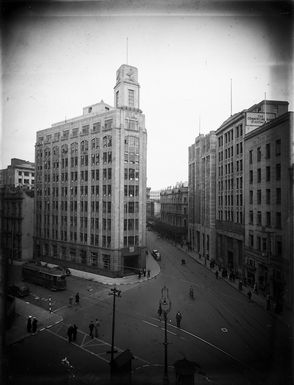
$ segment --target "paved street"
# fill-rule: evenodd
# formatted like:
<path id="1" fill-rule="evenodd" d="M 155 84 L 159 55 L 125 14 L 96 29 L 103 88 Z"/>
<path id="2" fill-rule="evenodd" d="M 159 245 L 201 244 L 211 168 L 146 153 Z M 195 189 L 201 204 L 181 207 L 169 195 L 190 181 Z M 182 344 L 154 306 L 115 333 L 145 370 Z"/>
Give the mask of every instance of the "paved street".
<path id="1" fill-rule="evenodd" d="M 293 347 L 289 326 L 274 317 L 254 302 L 249 303 L 246 297 L 221 279 L 216 280 L 214 274 L 168 242 L 159 238 L 153 232 L 148 232 L 148 249 L 157 248 L 161 253 L 162 259 L 159 263 L 162 272 L 153 279 L 119 287 L 122 291 L 121 297 L 116 299 L 116 317 L 115 340 L 116 349 L 120 352 L 129 348 L 135 357 L 133 361 L 133 384 L 162 383 L 164 356 L 163 344 L 164 336 L 164 322 L 158 318 L 157 312 L 162 286 L 167 285 L 172 305 L 171 310 L 168 316 L 168 356 L 170 384 L 175 384 L 175 378 L 172 368 L 174 362 L 185 357 L 199 365 L 199 372 L 196 376 L 198 384 L 261 384 L 284 385 L 291 384 L 291 351 Z M 11 384 L 18 384 L 21 378 L 34 378 L 28 383 L 37 384 L 42 375 L 48 383 L 62 383 L 62 379 L 71 377 L 65 367 L 60 364 L 62 358 L 67 357 L 74 367 L 75 379 L 81 383 L 95 383 L 98 378 L 101 384 L 109 382 L 109 367 L 112 321 L 112 311 L 113 297 L 109 295 L 110 287 L 73 277 L 68 277 L 68 289 L 64 292 L 52 293 L 42 288 L 33 285 L 30 301 L 45 308 L 49 305 L 45 299 L 51 294 L 54 301 L 54 313 L 62 317 L 63 321 L 54 326 L 9 347 Z M 66 334 L 69 323 L 76 323 L 79 329 L 76 344 L 68 344 Z M 98 317 L 101 323 L 98 338 L 93 339 L 89 337 L 88 323 Z M 81 297 L 80 305 L 68 306 L 68 297 L 79 290 Z M 177 328 L 175 317 L 177 310 L 183 314 L 181 329 Z M 195 298 L 189 298 L 189 287 L 193 285 Z M 186 258 L 186 266 L 180 263 L 182 257 Z"/>

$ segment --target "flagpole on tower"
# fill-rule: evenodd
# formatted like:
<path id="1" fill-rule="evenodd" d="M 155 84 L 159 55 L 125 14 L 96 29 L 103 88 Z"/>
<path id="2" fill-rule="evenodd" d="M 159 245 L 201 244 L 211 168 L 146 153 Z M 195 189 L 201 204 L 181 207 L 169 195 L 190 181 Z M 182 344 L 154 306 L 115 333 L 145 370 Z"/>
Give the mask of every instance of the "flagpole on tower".
<path id="1" fill-rule="evenodd" d="M 230 80 L 230 114 L 232 117 L 232 77 Z"/>

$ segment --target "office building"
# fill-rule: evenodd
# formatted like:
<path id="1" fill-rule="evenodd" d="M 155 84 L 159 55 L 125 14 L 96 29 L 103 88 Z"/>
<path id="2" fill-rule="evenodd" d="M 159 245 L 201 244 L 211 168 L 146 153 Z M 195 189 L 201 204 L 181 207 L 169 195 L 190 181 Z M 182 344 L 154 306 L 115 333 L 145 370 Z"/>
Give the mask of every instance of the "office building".
<path id="1" fill-rule="evenodd" d="M 216 194 L 216 137 L 215 131 L 211 131 L 208 135 L 200 135 L 195 139 L 195 143 L 189 147 L 189 189 L 188 202 L 189 206 L 188 223 L 188 240 L 190 248 L 198 253 L 198 255 L 207 259 L 215 260 L 215 214 L 216 204 L 215 200 Z"/>
<path id="2" fill-rule="evenodd" d="M 272 101 L 263 101 L 247 109 L 233 115 L 224 122 L 216 132 L 217 140 L 217 152 L 216 173 L 217 177 L 216 190 L 216 257 L 218 264 L 225 268 L 233 271 L 240 277 L 244 277 L 244 238 L 245 234 L 244 207 L 244 136 L 266 122 L 281 116 L 288 111 L 288 102 Z"/>
<path id="3" fill-rule="evenodd" d="M 161 190 L 160 195 L 160 222 L 164 225 L 163 228 L 168 236 L 179 242 L 186 242 L 187 238 L 188 220 L 188 187 L 187 183 L 180 182 L 173 187 L 168 187 L 167 189 Z"/>
<path id="4" fill-rule="evenodd" d="M 114 89 L 114 107 L 103 102 L 84 107 L 82 115 L 53 125 L 47 129 L 37 132 L 36 147 L 36 195 L 35 218 L 35 258 L 81 270 L 107 275 L 118 276 L 136 272 L 138 268 L 145 268 L 146 258 L 146 158 L 147 136 L 145 125 L 145 118 L 140 108 L 140 88 L 137 68 L 129 65 L 121 65 L 116 74 L 116 83 Z"/>
<path id="5" fill-rule="evenodd" d="M 13 158 L 10 165 L 6 169 L 0 170 L 0 186 L 19 187 L 23 187 L 31 189 L 34 188 L 35 170 L 35 164 L 31 162 L 27 161 L 21 159 Z"/>
<path id="6" fill-rule="evenodd" d="M 256 283 L 257 289 L 265 294 L 269 293 L 275 302 L 285 302 L 289 307 L 293 300 L 293 260 L 294 256 L 293 243 L 293 163 L 294 156 L 293 141 L 293 113 L 288 112 L 246 134 L 244 143 L 245 161 L 244 199 L 245 211 L 245 275 L 248 282 L 252 285 Z"/>

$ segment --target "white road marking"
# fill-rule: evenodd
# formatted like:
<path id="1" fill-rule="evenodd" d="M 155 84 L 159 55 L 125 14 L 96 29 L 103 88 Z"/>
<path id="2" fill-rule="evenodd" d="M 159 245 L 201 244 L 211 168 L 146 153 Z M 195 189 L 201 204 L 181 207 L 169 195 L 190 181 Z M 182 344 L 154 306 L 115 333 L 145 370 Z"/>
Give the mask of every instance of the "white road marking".
<path id="1" fill-rule="evenodd" d="M 146 323 L 154 327 L 159 328 L 162 330 L 165 330 L 163 327 L 156 325 L 144 320 L 141 321 L 145 323 Z M 171 334 L 175 335 L 177 334 L 172 332 L 168 330 L 166 331 Z"/>

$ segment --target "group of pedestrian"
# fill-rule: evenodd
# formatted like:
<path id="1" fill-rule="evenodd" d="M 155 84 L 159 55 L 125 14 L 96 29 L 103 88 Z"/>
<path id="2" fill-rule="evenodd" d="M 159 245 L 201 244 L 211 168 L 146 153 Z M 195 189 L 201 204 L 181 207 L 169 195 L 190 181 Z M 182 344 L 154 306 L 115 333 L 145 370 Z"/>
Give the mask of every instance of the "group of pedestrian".
<path id="1" fill-rule="evenodd" d="M 72 325 L 71 324 L 68 328 L 67 334 L 68 336 L 68 342 L 70 343 L 72 341 L 76 341 L 77 333 L 78 328 L 76 324 Z"/>
<path id="2" fill-rule="evenodd" d="M 91 338 L 94 338 L 94 332 L 95 334 L 95 338 L 98 338 L 99 336 L 99 334 L 98 329 L 100 325 L 100 321 L 96 318 L 95 323 L 92 321 L 90 322 L 89 327 L 90 332 L 89 334 Z"/>
<path id="3" fill-rule="evenodd" d="M 75 304 L 78 305 L 79 305 L 80 301 L 80 296 L 78 291 L 75 296 Z M 70 296 L 69 301 L 69 306 L 71 307 L 73 304 L 73 296 Z"/>
<path id="4" fill-rule="evenodd" d="M 140 280 L 143 274 L 143 278 L 144 276 L 145 278 L 147 273 L 147 278 L 151 278 L 150 277 L 151 272 L 149 268 L 146 272 L 146 270 L 144 267 L 143 269 L 139 269 L 138 273 L 138 277 Z"/>
<path id="5" fill-rule="evenodd" d="M 31 333 L 35 334 L 37 330 L 37 324 L 38 322 L 36 318 L 37 317 L 33 317 L 30 315 L 27 320 L 27 332 L 30 333 Z"/>

